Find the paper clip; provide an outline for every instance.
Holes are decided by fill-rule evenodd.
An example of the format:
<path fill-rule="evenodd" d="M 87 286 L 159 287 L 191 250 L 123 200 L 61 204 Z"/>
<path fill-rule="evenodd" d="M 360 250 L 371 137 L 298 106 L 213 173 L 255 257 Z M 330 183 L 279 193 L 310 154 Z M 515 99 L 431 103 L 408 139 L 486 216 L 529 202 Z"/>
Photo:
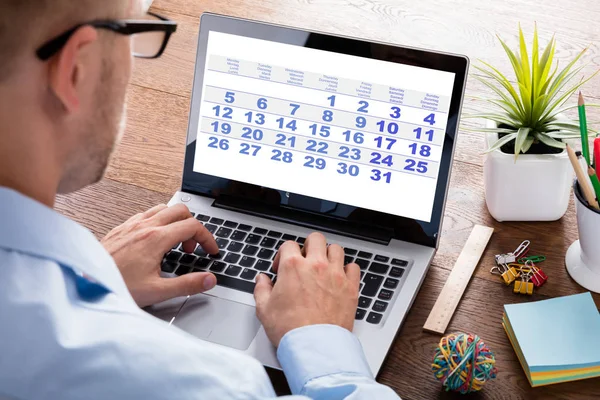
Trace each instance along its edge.
<path fill-rule="evenodd" d="M 514 285 L 513 292 L 516 293 L 531 295 L 533 294 L 534 284 L 530 282 L 531 276 L 531 272 L 526 273 L 521 273 L 521 280 L 517 280 Z"/>
<path fill-rule="evenodd" d="M 512 252 L 504 254 L 499 254 L 495 256 L 495 261 L 498 266 L 510 264 L 515 262 L 518 258 L 527 253 L 530 244 L 530 240 L 525 240 Z"/>
<path fill-rule="evenodd" d="M 530 261 L 534 263 L 538 263 L 542 262 L 546 260 L 546 257 L 542 255 L 534 255 L 536 256 L 531 256 L 520 258 L 518 261 L 519 263 L 524 264 L 528 261 Z"/>
<path fill-rule="evenodd" d="M 518 246 L 516 250 L 512 252 L 513 255 L 517 258 L 518 258 L 527 253 L 528 250 L 530 245 L 530 241 L 529 240 L 525 240 Z"/>

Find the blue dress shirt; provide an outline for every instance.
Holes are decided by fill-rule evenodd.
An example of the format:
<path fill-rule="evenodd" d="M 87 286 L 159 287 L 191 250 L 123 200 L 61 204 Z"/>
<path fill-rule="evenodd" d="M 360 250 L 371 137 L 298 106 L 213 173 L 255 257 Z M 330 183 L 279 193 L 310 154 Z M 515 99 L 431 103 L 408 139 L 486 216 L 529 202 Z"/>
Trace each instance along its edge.
<path fill-rule="evenodd" d="M 0 398 L 27 400 L 34 399 L 86 400 L 135 399 L 263 399 L 276 397 L 263 366 L 254 359 L 235 351 L 200 340 L 144 312 L 134 302 L 112 258 L 89 231 L 45 206 L 14 191 L 0 187 Z M 358 339 L 345 329 L 330 325 L 314 325 L 293 330 L 282 338 L 277 354 L 294 395 L 289 399 L 399 399 L 394 392 L 373 379 Z"/>

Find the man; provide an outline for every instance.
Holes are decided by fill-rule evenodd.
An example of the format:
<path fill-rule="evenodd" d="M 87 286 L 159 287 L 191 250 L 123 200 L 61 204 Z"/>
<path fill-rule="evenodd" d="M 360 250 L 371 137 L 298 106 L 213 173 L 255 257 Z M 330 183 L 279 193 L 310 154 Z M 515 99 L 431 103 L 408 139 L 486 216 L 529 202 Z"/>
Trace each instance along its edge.
<path fill-rule="evenodd" d="M 197 339 L 145 313 L 140 307 L 178 296 L 193 294 L 213 288 L 217 280 L 211 273 L 196 273 L 169 279 L 159 277 L 159 264 L 165 252 L 181 241 L 190 252 L 197 243 L 210 253 L 219 251 L 212 235 L 182 206 L 158 206 L 131 218 L 98 243 L 89 231 L 51 210 L 57 193 L 69 193 L 101 179 L 122 128 L 126 86 L 130 76 L 132 43 L 144 43 L 144 32 L 135 31 L 140 25 L 125 19 L 142 18 L 140 0 L 4 0 L 0 6 L 0 232 L 0 399 L 262 399 L 276 396 L 260 363 L 239 353 Z M 273 345 L 278 346 L 278 356 L 294 394 L 315 398 L 389 399 L 398 397 L 388 388 L 374 382 L 357 339 L 351 332 L 357 303 L 360 271 L 356 265 L 343 266 L 344 253 L 338 245 L 327 246 L 324 235 L 314 233 L 308 237 L 303 251 L 293 242 L 284 243 L 277 257 L 278 281 L 274 287 L 265 275 L 258 278 L 255 293 L 257 313 Z"/>

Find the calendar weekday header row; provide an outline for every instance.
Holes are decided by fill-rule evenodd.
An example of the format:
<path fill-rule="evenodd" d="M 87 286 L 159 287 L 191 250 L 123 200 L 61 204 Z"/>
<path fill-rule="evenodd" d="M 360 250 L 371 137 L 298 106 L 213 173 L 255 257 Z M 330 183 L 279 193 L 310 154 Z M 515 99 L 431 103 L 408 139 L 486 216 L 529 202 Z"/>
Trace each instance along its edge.
<path fill-rule="evenodd" d="M 336 77 L 336 76 L 303 71 L 301 70 L 218 55 L 211 55 L 208 64 L 208 70 L 216 72 L 283 84 L 339 94 L 354 96 L 358 98 L 371 99 L 399 105 L 441 112 L 448 112 L 451 97 L 411 90 L 362 81 Z"/>

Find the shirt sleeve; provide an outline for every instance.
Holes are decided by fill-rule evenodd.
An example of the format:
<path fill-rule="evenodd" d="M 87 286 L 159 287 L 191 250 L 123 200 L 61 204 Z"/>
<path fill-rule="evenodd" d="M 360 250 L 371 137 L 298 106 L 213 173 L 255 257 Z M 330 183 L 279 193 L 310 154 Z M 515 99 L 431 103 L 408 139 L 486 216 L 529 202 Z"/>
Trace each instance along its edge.
<path fill-rule="evenodd" d="M 332 325 L 313 325 L 296 329 L 289 332 L 282 338 L 277 353 L 279 361 L 283 369 L 293 394 L 304 395 L 313 399 L 344 399 L 348 400 L 369 399 L 399 399 L 398 395 L 391 389 L 376 382 L 373 377 L 367 362 L 361 345 L 357 337 L 346 329 Z"/>

